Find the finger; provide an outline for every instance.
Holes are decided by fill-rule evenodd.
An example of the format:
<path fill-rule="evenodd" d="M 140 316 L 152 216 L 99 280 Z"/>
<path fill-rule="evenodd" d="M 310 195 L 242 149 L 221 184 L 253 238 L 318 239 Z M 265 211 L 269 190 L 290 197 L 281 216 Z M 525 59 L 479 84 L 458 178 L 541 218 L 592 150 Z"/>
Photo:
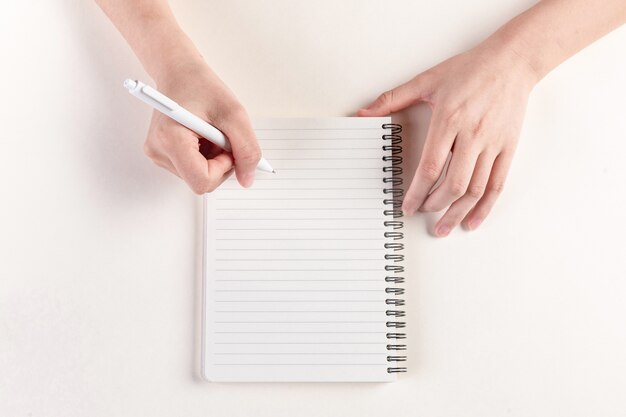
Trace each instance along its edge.
<path fill-rule="evenodd" d="M 429 212 L 437 212 L 449 206 L 455 201 L 463 196 L 466 192 L 472 176 L 478 157 L 478 152 L 471 146 L 471 142 L 461 135 L 458 135 L 453 147 L 452 156 L 446 173 L 445 178 L 438 188 L 429 195 L 420 208 L 420 211 Z"/>
<path fill-rule="evenodd" d="M 215 157 L 224 151 L 223 149 L 204 138 L 198 138 L 199 146 L 199 150 L 202 155 L 207 159 L 211 159 Z"/>
<path fill-rule="evenodd" d="M 233 168 L 232 168 L 223 175 L 220 182 L 220 185 L 229 178 L 230 178 L 235 171 L 234 170 L 234 165 Z"/>
<path fill-rule="evenodd" d="M 180 176 L 190 187 L 196 194 L 201 194 L 213 191 L 221 182 L 222 176 L 233 168 L 233 160 L 230 154 L 224 152 L 211 159 L 207 160 L 199 151 L 199 146 L 197 137 L 185 134 L 168 141 L 166 152 L 174 167 Z"/>
<path fill-rule="evenodd" d="M 165 160 L 153 160 L 154 163 L 158 166 L 167 170 L 178 177 L 181 178 L 180 176 L 173 165 L 169 159 Z"/>
<path fill-rule="evenodd" d="M 503 152 L 495 159 L 486 188 L 485 193 L 475 206 L 466 216 L 463 221 L 463 225 L 469 230 L 475 230 L 483 221 L 488 215 L 502 191 L 512 162 L 513 152 Z"/>
<path fill-rule="evenodd" d="M 158 150 L 158 148 L 154 147 L 150 141 L 146 141 L 144 144 L 144 152 L 152 161 L 156 165 L 169 171 L 180 178 L 180 176 L 174 167 L 169 158 Z"/>
<path fill-rule="evenodd" d="M 247 115 L 243 109 L 236 112 L 227 120 L 223 129 L 231 144 L 237 179 L 242 186 L 247 188 L 251 186 L 254 180 L 255 171 L 261 157 L 261 150 L 258 144 L 255 133 Z"/>
<path fill-rule="evenodd" d="M 422 205 L 428 194 L 441 175 L 457 132 L 455 125 L 447 122 L 439 110 L 435 107 L 431 120 L 421 157 L 413 179 L 403 201 L 402 209 L 405 214 L 410 215 L 414 214 L 418 208 Z"/>
<path fill-rule="evenodd" d="M 233 168 L 232 168 L 223 174 L 221 178 L 218 180 L 216 185 L 214 188 L 216 189 L 224 182 L 230 177 L 231 177 L 234 172 L 234 165 Z M 231 156 L 227 154 L 226 156 L 232 160 L 232 158 Z"/>
<path fill-rule="evenodd" d="M 410 106 L 416 103 L 422 99 L 424 90 L 423 85 L 424 83 L 422 75 L 418 75 L 417 77 L 393 89 L 383 93 L 373 102 L 366 107 L 358 110 L 357 115 L 366 117 L 379 116 L 385 116 Z"/>
<path fill-rule="evenodd" d="M 440 237 L 447 236 L 455 227 L 459 225 L 468 212 L 473 208 L 484 194 L 487 185 L 494 161 L 494 157 L 484 153 L 479 156 L 466 193 L 452 204 L 435 226 L 435 234 Z"/>

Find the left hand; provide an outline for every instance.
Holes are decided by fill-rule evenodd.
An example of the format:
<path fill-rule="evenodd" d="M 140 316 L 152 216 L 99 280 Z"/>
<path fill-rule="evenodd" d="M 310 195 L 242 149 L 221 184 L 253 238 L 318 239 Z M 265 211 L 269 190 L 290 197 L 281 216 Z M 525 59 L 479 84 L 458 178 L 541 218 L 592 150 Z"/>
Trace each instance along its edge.
<path fill-rule="evenodd" d="M 435 226 L 435 235 L 443 237 L 461 223 L 469 230 L 475 230 L 489 213 L 503 188 L 519 136 L 529 94 L 538 78 L 530 66 L 513 50 L 495 45 L 491 42 L 451 58 L 417 76 L 408 82 L 379 96 L 377 100 L 358 112 L 358 116 L 385 116 L 420 102 L 427 102 L 433 111 L 421 158 L 413 179 L 403 201 L 402 210 L 407 215 L 413 215 L 416 211 L 433 212 L 448 209 Z M 432 193 L 432 188 L 443 173 L 444 165 L 451 151 L 452 155 L 444 180 Z"/>

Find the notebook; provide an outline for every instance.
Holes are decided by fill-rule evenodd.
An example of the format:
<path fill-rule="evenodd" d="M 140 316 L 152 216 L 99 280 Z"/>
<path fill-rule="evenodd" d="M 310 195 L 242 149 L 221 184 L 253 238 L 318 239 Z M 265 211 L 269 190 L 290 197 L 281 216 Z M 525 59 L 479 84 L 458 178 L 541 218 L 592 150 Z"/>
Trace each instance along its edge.
<path fill-rule="evenodd" d="M 406 372 L 403 273 L 401 202 L 401 126 L 392 123 L 390 118 L 273 119 L 256 121 L 254 125 L 264 156 L 276 170 L 274 174 L 257 171 L 255 184 L 249 189 L 242 189 L 232 177 L 216 191 L 204 196 L 204 297 L 202 375 L 210 381 L 394 381 L 399 372 Z"/>

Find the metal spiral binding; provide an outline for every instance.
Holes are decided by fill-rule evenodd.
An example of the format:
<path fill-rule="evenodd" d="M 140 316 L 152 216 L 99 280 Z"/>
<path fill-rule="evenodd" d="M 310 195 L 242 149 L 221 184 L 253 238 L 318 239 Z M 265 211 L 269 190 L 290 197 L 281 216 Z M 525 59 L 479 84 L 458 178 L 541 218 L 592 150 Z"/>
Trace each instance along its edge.
<path fill-rule="evenodd" d="M 391 218 L 383 223 L 387 229 L 384 236 L 387 240 L 384 248 L 391 251 L 384 256 L 391 263 L 385 266 L 387 274 L 385 281 L 393 285 L 384 290 L 389 297 L 384 301 L 388 307 L 386 314 L 389 318 L 385 325 L 389 330 L 385 336 L 391 341 L 386 347 L 390 353 L 387 357 L 387 361 L 395 365 L 387 368 L 387 373 L 397 373 L 406 372 L 407 368 L 402 366 L 398 366 L 398 362 L 405 362 L 407 358 L 405 354 L 398 354 L 399 351 L 406 351 L 407 345 L 397 341 L 406 339 L 406 334 L 403 330 L 406 326 L 406 322 L 400 319 L 406 315 L 405 310 L 397 308 L 405 305 L 405 300 L 401 298 L 404 294 L 404 289 L 398 285 L 405 282 L 405 277 L 397 275 L 404 273 L 404 266 L 400 264 L 404 261 L 404 255 L 400 253 L 404 249 L 404 245 L 401 241 L 405 235 L 399 230 L 403 228 L 401 205 L 403 194 L 401 173 L 402 153 L 401 137 L 402 125 L 390 123 L 382 125 L 383 129 L 388 129 L 389 133 L 383 135 L 383 140 L 388 141 L 383 147 L 383 151 L 390 151 L 390 155 L 385 155 L 382 160 L 391 164 L 383 168 L 383 172 L 391 175 L 382 179 L 385 184 L 390 184 L 390 188 L 383 189 L 385 196 L 383 201 L 385 206 L 384 215 Z"/>

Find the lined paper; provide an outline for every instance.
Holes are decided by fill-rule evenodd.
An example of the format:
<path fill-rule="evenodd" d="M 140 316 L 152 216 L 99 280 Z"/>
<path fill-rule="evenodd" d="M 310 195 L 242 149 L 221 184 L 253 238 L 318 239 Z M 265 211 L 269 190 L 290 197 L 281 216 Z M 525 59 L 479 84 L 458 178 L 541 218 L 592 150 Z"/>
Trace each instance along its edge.
<path fill-rule="evenodd" d="M 390 165 L 382 159 L 388 152 L 383 150 L 383 123 L 391 123 L 390 118 L 332 118 L 328 119 L 288 119 L 257 121 L 255 128 L 264 156 L 276 170 L 276 174 L 258 172 L 253 188 L 243 190 L 233 178 L 224 183 L 217 192 L 205 195 L 205 299 L 203 365 L 205 377 L 213 381 L 388 381 L 396 378 L 387 372 L 388 363 L 385 291 L 385 232 L 383 167 Z"/>

